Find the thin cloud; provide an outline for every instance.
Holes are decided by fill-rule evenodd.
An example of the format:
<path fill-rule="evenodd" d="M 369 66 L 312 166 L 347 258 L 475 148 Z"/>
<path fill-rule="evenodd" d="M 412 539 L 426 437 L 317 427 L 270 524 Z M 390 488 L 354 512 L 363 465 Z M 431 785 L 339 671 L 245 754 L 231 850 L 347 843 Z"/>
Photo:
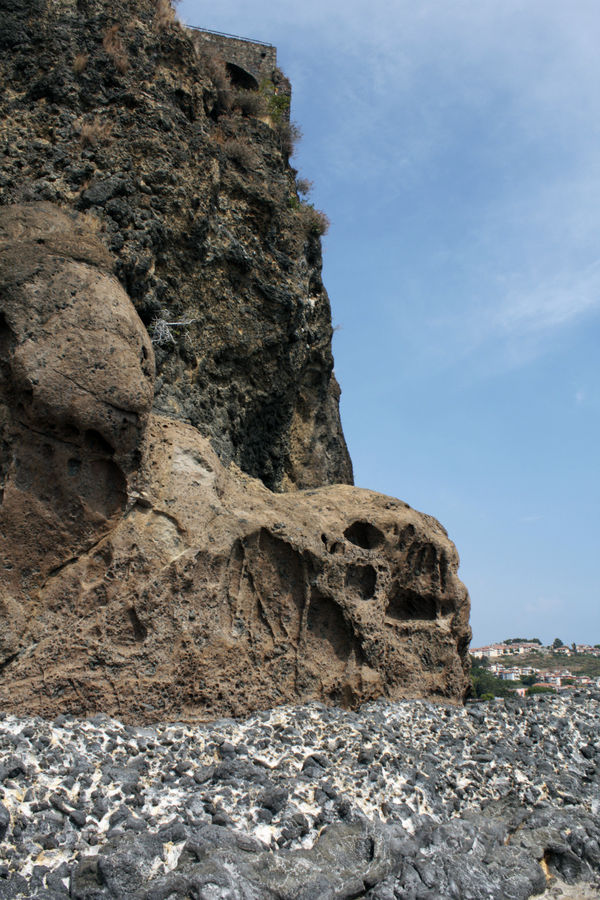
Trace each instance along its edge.
<path fill-rule="evenodd" d="M 542 336 L 550 331 L 567 326 L 600 309 L 600 259 L 582 271 L 564 273 L 549 282 L 527 288 L 512 290 L 506 298 L 503 306 L 493 318 L 492 326 L 509 336 L 528 336 L 535 334 Z"/>

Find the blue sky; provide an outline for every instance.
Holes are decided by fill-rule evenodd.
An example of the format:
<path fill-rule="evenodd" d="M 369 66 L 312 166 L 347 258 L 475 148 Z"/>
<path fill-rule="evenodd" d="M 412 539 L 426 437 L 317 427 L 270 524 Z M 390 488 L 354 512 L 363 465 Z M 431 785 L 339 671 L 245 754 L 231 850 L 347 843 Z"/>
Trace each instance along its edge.
<path fill-rule="evenodd" d="M 292 115 L 305 134 L 293 161 L 302 175 L 314 181 L 313 203 L 326 211 L 333 224 L 324 242 L 324 280 L 332 302 L 336 372 L 342 387 L 342 417 L 358 484 L 401 498 L 442 521 L 461 554 L 461 576 L 471 592 L 474 645 L 513 636 L 600 643 L 599 581 L 600 307 L 600 58 L 596 49 L 600 10 L 596 0 L 422 0 L 343 0 L 256 2 L 182 0 L 178 14 L 187 23 L 268 41 L 278 46 L 278 62 L 293 84 Z"/>

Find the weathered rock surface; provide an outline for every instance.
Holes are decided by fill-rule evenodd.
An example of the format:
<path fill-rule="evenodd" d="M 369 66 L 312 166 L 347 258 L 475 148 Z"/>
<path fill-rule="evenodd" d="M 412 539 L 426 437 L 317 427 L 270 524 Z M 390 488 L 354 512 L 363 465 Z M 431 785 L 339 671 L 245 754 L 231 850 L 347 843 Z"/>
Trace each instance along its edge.
<path fill-rule="evenodd" d="M 337 482 L 352 483 L 352 469 L 338 415 L 339 388 L 333 374 L 330 306 L 321 278 L 321 243 L 309 207 L 299 201 L 294 172 L 288 162 L 290 138 L 285 121 L 275 122 L 264 114 L 283 76 L 275 69 L 257 92 L 230 85 L 222 60 L 197 55 L 188 32 L 165 16 L 165 0 L 0 0 L 0 205 L 44 200 L 87 212 L 98 222 L 100 240 L 115 254 L 114 271 L 147 327 L 157 318 L 191 324 L 172 328 L 172 338 L 158 348 L 154 412 L 191 423 L 209 438 L 223 461 L 231 460 L 274 490 L 314 487 Z"/>
<path fill-rule="evenodd" d="M 119 282 L 109 273 L 111 257 L 83 224 L 47 204 L 3 210 L 0 223 L 0 665 L 17 650 L 39 587 L 52 571 L 96 541 L 126 508 L 128 475 L 139 462 L 140 447 L 152 400 L 154 368 L 152 348 L 147 333 Z"/>
<path fill-rule="evenodd" d="M 0 717 L 0 898 L 175 900 L 356 900 L 524 900 L 536 896 L 597 900 L 600 896 L 600 740 L 600 694 L 572 692 L 568 697 L 542 696 L 461 708 L 414 701 L 368 703 L 355 713 L 313 704 L 278 708 L 243 720 L 226 719 L 206 725 L 165 724 L 135 728 L 101 715 L 84 721 L 62 716 L 50 721 L 28 717 Z"/>
<path fill-rule="evenodd" d="M 143 326 L 117 280 L 107 273 L 107 254 L 81 222 L 47 205 L 5 209 L 0 218 L 1 409 L 3 494 L 0 515 L 1 710 L 27 709 L 38 714 L 108 712 L 136 721 L 237 714 L 307 697 L 353 706 L 370 697 L 432 696 L 461 701 L 466 687 L 469 603 L 466 590 L 457 577 L 458 557 L 442 526 L 398 500 L 343 485 L 276 495 L 232 464 L 226 469 L 208 442 L 190 425 L 148 413 L 152 396 L 152 350 Z"/>

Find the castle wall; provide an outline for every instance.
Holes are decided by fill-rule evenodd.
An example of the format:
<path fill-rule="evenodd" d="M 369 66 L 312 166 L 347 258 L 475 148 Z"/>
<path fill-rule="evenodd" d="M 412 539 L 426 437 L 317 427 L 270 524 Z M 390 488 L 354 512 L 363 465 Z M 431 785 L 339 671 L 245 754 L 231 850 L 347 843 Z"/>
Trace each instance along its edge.
<path fill-rule="evenodd" d="M 271 45 L 193 28 L 190 30 L 197 50 L 213 48 L 228 62 L 241 68 L 252 75 L 257 80 L 257 87 L 264 78 L 270 79 L 277 66 L 277 48 Z"/>

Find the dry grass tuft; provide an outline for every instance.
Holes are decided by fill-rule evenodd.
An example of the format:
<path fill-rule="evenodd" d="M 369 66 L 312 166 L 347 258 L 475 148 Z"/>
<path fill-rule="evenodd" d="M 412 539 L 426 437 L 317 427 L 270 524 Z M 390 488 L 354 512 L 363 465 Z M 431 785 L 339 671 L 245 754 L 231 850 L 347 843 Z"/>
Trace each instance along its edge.
<path fill-rule="evenodd" d="M 82 222 L 85 228 L 92 233 L 97 234 L 103 230 L 103 223 L 93 211 L 89 210 L 81 215 Z"/>
<path fill-rule="evenodd" d="M 225 61 L 221 55 L 210 47 L 199 49 L 198 56 L 199 60 L 204 70 L 216 89 L 219 97 L 219 103 L 230 109 L 233 95 L 230 78 Z"/>
<path fill-rule="evenodd" d="M 243 169 L 249 171 L 257 167 L 259 160 L 258 156 L 251 146 L 238 138 L 231 138 L 224 141 L 223 148 L 228 158 L 237 164 Z"/>
<path fill-rule="evenodd" d="M 283 117 L 276 125 L 275 129 L 277 134 L 281 152 L 287 160 L 293 154 L 296 145 L 302 137 L 302 132 L 299 126 L 294 122 L 287 121 Z"/>
<path fill-rule="evenodd" d="M 321 210 L 317 209 L 311 204 L 302 204 L 300 208 L 302 221 L 306 236 L 313 236 L 320 237 L 326 234 L 330 226 L 330 220 L 326 214 Z"/>
<path fill-rule="evenodd" d="M 106 121 L 102 121 L 97 115 L 92 121 L 83 123 L 80 132 L 80 139 L 82 144 L 89 147 L 104 143 L 109 143 L 112 138 L 113 123 Z"/>
<path fill-rule="evenodd" d="M 267 114 L 267 103 L 265 97 L 256 91 L 241 89 L 232 93 L 232 108 L 240 111 L 244 117 L 249 117 L 258 118 Z"/>
<path fill-rule="evenodd" d="M 129 68 L 129 61 L 125 47 L 119 33 L 119 25 L 112 25 L 105 33 L 103 39 L 103 46 L 105 51 L 112 59 L 117 69 L 121 74 L 125 74 Z"/>
<path fill-rule="evenodd" d="M 89 54 L 85 53 L 80 53 L 75 56 L 73 64 L 73 69 L 76 74 L 81 74 L 85 69 L 89 60 Z"/>
<path fill-rule="evenodd" d="M 176 13 L 170 0 L 156 0 L 156 9 L 154 19 L 154 28 L 157 30 L 162 30 L 175 23 L 176 19 Z"/>

